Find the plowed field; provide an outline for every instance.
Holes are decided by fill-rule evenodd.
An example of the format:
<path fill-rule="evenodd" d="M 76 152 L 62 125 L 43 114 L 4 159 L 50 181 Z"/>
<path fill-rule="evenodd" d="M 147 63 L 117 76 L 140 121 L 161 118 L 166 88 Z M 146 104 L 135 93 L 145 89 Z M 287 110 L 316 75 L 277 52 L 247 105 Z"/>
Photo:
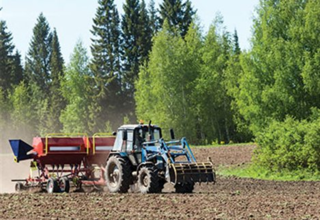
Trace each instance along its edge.
<path fill-rule="evenodd" d="M 43 193 L 0 194 L 0 219 L 99 219 L 320 219 L 320 182 L 289 182 L 267 181 L 218 176 L 216 185 L 208 184 L 197 185 L 193 194 L 179 194 L 173 193 L 173 187 L 167 184 L 163 193 L 159 194 L 143 195 L 138 193 L 118 194 L 111 194 L 107 192 L 56 194 L 51 195 Z M 207 148 L 193 150 L 199 162 L 205 160 L 210 156 L 218 170 L 220 165 L 241 165 L 249 162 L 254 146 L 235 146 L 231 147 Z"/>

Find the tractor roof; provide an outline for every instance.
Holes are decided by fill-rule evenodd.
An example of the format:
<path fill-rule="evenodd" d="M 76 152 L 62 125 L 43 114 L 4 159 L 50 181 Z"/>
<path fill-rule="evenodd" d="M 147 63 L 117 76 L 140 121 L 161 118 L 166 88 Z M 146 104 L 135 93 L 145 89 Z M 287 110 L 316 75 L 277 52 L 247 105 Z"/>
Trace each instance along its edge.
<path fill-rule="evenodd" d="M 140 127 L 148 127 L 149 125 L 147 124 L 126 124 L 128 125 L 123 125 L 118 129 L 134 129 Z M 156 125 L 151 125 L 151 126 L 155 128 L 160 128 Z"/>

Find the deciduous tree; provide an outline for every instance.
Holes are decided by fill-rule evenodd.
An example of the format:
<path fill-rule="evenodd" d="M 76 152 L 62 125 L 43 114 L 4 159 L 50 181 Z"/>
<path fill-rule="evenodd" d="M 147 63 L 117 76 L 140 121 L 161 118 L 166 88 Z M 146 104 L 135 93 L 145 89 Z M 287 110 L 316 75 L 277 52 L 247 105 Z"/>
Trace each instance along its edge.
<path fill-rule="evenodd" d="M 267 126 L 273 120 L 283 121 L 288 115 L 299 120 L 307 118 L 311 113 L 312 107 L 319 108 L 319 90 L 315 89 L 318 82 L 318 70 L 319 46 L 320 40 L 316 36 L 319 30 L 317 18 L 320 16 L 319 1 L 277 1 L 265 0 L 260 3 L 254 23 L 254 29 L 252 41 L 252 51 L 244 54 L 241 60 L 241 65 L 243 70 L 239 82 L 239 92 L 236 96 L 237 104 L 241 114 L 250 125 L 251 130 L 255 133 Z"/>
<path fill-rule="evenodd" d="M 99 109 L 95 109 L 96 105 L 94 97 L 94 92 L 92 88 L 93 82 L 94 82 L 92 74 L 89 67 L 89 59 L 86 50 L 80 40 L 76 45 L 73 52 L 71 56 L 70 64 L 67 66 L 66 71 L 64 78 L 62 82 L 62 91 L 63 97 L 67 100 L 67 104 L 65 109 L 61 112 L 60 120 L 63 125 L 63 132 L 77 132 L 84 133 L 82 132 L 92 133 L 96 131 L 94 127 L 97 123 L 98 118 L 96 117 L 96 113 L 91 111 Z"/>
<path fill-rule="evenodd" d="M 146 120 L 151 120 L 163 127 L 165 131 L 172 127 L 176 130 L 177 136 L 185 135 L 191 140 L 196 141 L 197 137 L 195 132 L 196 118 L 194 114 L 192 102 L 193 82 L 197 76 L 198 58 L 199 47 L 201 47 L 201 35 L 197 26 L 193 26 L 186 37 L 186 41 L 176 32 L 168 32 L 169 26 L 167 23 L 155 38 L 153 47 L 150 56 L 150 61 L 148 66 L 145 65 L 141 70 L 139 79 L 136 84 L 137 88 L 136 98 L 137 104 L 137 116 Z"/>

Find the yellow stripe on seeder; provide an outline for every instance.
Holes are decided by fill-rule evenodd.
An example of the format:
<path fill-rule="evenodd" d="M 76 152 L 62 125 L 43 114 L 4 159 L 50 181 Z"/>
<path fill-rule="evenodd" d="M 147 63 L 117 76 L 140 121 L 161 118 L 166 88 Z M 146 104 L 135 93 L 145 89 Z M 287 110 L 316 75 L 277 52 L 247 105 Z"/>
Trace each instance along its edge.
<path fill-rule="evenodd" d="M 85 133 L 50 133 L 45 136 L 45 154 L 43 155 L 47 155 L 48 151 L 48 138 L 64 138 L 81 137 L 85 137 L 87 140 L 87 146 L 89 146 L 89 140 L 88 135 Z M 87 154 L 89 154 L 89 147 L 88 147 L 86 151 L 87 151 Z"/>

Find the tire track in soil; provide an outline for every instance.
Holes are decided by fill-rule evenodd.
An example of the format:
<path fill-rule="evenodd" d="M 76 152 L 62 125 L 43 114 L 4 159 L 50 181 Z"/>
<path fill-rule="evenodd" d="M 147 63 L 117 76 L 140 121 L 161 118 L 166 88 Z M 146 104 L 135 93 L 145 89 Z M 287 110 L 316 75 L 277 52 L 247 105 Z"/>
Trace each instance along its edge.
<path fill-rule="evenodd" d="M 320 182 L 300 182 L 268 181 L 217 176 L 217 185 L 207 184 L 196 185 L 194 194 L 179 194 L 173 193 L 173 186 L 166 184 L 164 193 L 159 194 L 143 195 L 138 193 L 118 194 L 112 194 L 107 192 L 99 193 L 77 193 L 48 195 L 43 193 L 0 194 L 0 219 L 116 219 L 221 219 L 288 219 L 292 218 L 303 219 L 320 219 Z M 193 149 L 198 161 L 206 160 L 209 155 L 217 168 L 220 164 L 227 165 L 236 165 L 250 162 L 251 153 L 255 146 L 238 146 L 233 147 L 225 147 Z"/>

